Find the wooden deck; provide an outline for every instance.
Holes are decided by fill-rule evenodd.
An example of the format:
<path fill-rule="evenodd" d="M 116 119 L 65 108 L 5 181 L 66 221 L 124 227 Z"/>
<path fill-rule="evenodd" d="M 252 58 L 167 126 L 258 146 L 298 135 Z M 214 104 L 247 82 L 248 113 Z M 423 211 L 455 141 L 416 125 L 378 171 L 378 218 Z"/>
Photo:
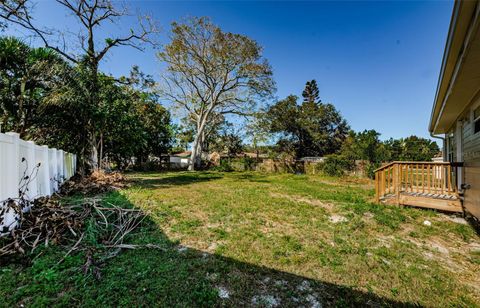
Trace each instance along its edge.
<path fill-rule="evenodd" d="M 453 166 L 449 163 L 439 162 L 393 162 L 375 170 L 376 202 L 391 205 L 403 205 L 434 209 L 452 212 L 463 212 L 462 202 L 457 189 L 456 181 L 457 167 Z"/>

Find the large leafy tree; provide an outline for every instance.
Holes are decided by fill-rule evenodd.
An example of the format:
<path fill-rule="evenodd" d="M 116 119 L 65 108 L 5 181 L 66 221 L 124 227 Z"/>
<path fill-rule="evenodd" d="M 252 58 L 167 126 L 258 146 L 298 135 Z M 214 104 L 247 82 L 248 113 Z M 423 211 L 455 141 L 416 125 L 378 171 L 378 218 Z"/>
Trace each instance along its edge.
<path fill-rule="evenodd" d="M 193 142 L 194 138 L 194 128 L 189 125 L 185 125 L 183 122 L 182 124 L 176 125 L 172 128 L 174 129 L 175 143 L 174 148 L 171 150 L 174 152 L 180 152 L 187 151 L 190 143 Z"/>
<path fill-rule="evenodd" d="M 413 135 L 406 138 L 396 139 L 391 139 L 385 142 L 385 143 L 391 154 L 391 160 L 410 161 L 431 161 L 434 156 L 438 154 L 440 150 L 436 142 L 429 139 Z"/>
<path fill-rule="evenodd" d="M 349 169 L 355 168 L 355 161 L 360 160 L 368 162 L 367 171 L 368 175 L 372 177 L 374 175 L 373 170 L 379 166 L 382 162 L 395 161 L 430 161 L 439 151 L 437 144 L 431 140 L 414 136 L 398 139 L 390 139 L 386 141 L 379 140 L 380 133 L 374 130 L 365 130 L 361 132 L 355 132 L 351 131 L 345 140 L 342 146 L 339 157 L 345 160 L 345 166 Z"/>
<path fill-rule="evenodd" d="M 343 144 L 340 152 L 343 158 L 347 160 L 349 168 L 354 168 L 356 159 L 366 161 L 371 165 L 371 169 L 378 167 L 381 162 L 388 161 L 390 158 L 390 153 L 386 145 L 379 139 L 380 133 L 374 130 L 365 130 L 361 132 L 355 132 L 351 131 Z"/>
<path fill-rule="evenodd" d="M 247 123 L 246 128 L 246 133 L 249 138 L 251 143 L 250 146 L 245 146 L 250 150 L 255 151 L 258 160 L 261 149 L 265 149 L 271 137 L 269 131 L 265 129 L 265 114 L 262 110 L 255 113 L 251 120 Z"/>
<path fill-rule="evenodd" d="M 171 116 L 169 111 L 155 101 L 150 98 L 144 98 L 139 101 L 138 110 L 140 118 L 141 119 L 146 141 L 147 147 L 142 149 L 141 153 L 147 153 L 158 157 L 169 152 L 172 144 L 173 134 L 173 129 L 171 123 Z M 137 157 L 142 156 L 138 152 Z"/>
<path fill-rule="evenodd" d="M 168 66 L 164 81 L 163 95 L 195 122 L 195 135 L 192 147 L 191 162 L 188 170 L 193 170 L 200 162 L 203 140 L 205 139 L 204 132 L 210 122 L 215 121 L 216 115 L 237 114 L 252 114 L 256 101 L 272 93 L 274 86 L 270 65 L 262 56 L 262 48 L 253 40 L 245 36 L 224 31 L 212 23 L 207 17 L 189 19 L 182 23 L 173 23 L 171 41 L 159 55 L 160 59 L 166 62 Z"/>
<path fill-rule="evenodd" d="M 99 111 L 102 115 L 101 125 L 98 129 L 101 138 L 100 155 L 102 162 L 104 157 L 113 160 L 120 169 L 124 169 L 135 157 L 137 163 L 145 162 L 150 155 L 159 156 L 168 152 L 171 142 L 172 134 L 169 112 L 157 102 L 156 96 L 151 93 L 136 89 L 130 85 L 119 85 L 111 77 L 102 75 L 100 79 L 102 84 L 100 96 L 102 104 Z"/>
<path fill-rule="evenodd" d="M 282 151 L 291 152 L 298 158 L 309 156 L 322 156 L 337 152 L 340 148 L 347 135 L 349 128 L 345 120 L 332 104 L 325 104 L 320 102 L 314 91 L 307 95 L 302 104 L 298 104 L 298 97 L 291 95 L 283 100 L 278 101 L 267 109 L 264 115 L 264 124 L 270 132 L 279 136 L 278 145 Z"/>
<path fill-rule="evenodd" d="M 216 129 L 210 134 L 206 145 L 209 151 L 214 151 L 227 154 L 230 157 L 241 152 L 244 148 L 243 144 L 243 140 L 238 130 L 236 130 L 234 125 L 228 121 L 224 121 L 219 124 L 218 128 Z"/>
<path fill-rule="evenodd" d="M 24 139 L 31 139 L 39 143 L 81 154 L 85 148 L 82 144 L 88 133 L 85 128 L 94 116 L 96 128 L 99 133 L 99 158 L 107 157 L 116 162 L 118 167 L 125 167 L 136 156 L 140 162 L 150 155 L 159 155 L 167 152 L 170 146 L 171 133 L 169 112 L 158 103 L 158 96 L 151 91 L 152 80 L 140 72 L 137 68 L 133 68 L 131 75 L 118 81 L 101 73 L 98 78 L 100 84 L 99 103 L 94 112 L 87 118 L 85 108 L 87 103 L 85 99 L 87 72 L 80 66 L 72 67 L 53 51 L 45 48 L 32 48 L 15 38 L 0 38 L 0 93 L 0 117 L 3 130 L 19 132 Z"/>
<path fill-rule="evenodd" d="M 98 168 L 101 133 L 97 130 L 98 126 L 97 109 L 100 103 L 99 98 L 100 87 L 99 74 L 99 65 L 112 48 L 123 46 L 129 46 L 140 50 L 143 43 L 153 43 L 151 36 L 157 32 L 157 28 L 150 17 L 139 17 L 138 29 L 131 29 L 128 34 L 111 37 L 102 35 L 100 29 L 106 24 L 118 22 L 122 17 L 128 15 L 128 11 L 109 0 L 56 0 L 59 6 L 63 7 L 77 23 L 80 27 L 81 31 L 72 35 L 70 31 L 53 30 L 36 24 L 32 14 L 32 9 L 35 5 L 34 1 L 24 0 L 9 0 L 0 2 L 0 18 L 6 21 L 29 31 L 39 39 L 47 49 L 52 50 L 61 55 L 70 62 L 78 66 L 83 70 L 84 96 L 86 103 L 82 108 L 83 112 L 82 116 L 88 119 L 85 124 L 86 133 L 81 134 L 85 137 L 81 140 L 83 147 L 79 156 L 93 168 Z M 72 46 L 81 46 L 79 48 L 68 48 Z M 85 156 L 90 153 L 90 160 Z M 58 45 L 59 41 L 64 43 Z"/>

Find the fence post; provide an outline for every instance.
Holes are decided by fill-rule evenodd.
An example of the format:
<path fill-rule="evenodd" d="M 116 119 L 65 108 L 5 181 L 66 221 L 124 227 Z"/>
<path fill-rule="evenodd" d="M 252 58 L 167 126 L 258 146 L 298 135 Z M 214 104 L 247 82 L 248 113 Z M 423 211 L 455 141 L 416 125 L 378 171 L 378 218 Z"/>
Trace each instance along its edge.
<path fill-rule="evenodd" d="M 75 154 L 73 154 L 73 175 L 75 175 L 77 171 L 77 155 Z"/>
<path fill-rule="evenodd" d="M 19 138 L 18 134 L 12 133 L 5 134 L 0 134 L 0 174 L 2 175 L 0 178 L 0 202 L 9 198 L 18 198 L 18 180 L 19 175 L 18 158 L 18 142 Z"/>
<path fill-rule="evenodd" d="M 399 164 L 396 164 L 394 165 L 395 187 L 396 201 L 397 205 L 400 205 L 400 175 Z"/>
<path fill-rule="evenodd" d="M 42 181 L 41 190 L 41 194 L 44 196 L 49 195 L 51 191 L 50 188 L 50 174 L 49 159 L 49 155 L 48 146 L 44 145 L 42 146 L 41 147 L 42 159 L 41 163 L 42 163 L 41 167 L 43 171 L 43 176 L 41 180 Z"/>
<path fill-rule="evenodd" d="M 5 141 L 4 146 L 0 148 L 2 155 L 0 163 L 3 165 L 1 173 L 6 175 L 1 182 L 2 199 L 0 201 L 10 198 L 18 198 L 19 196 L 18 188 L 19 178 L 19 139 L 19 134 L 11 132 L 9 132 L 4 135 L 8 136 Z M 17 222 L 19 218 L 19 214 L 16 213 L 13 208 L 11 208 L 3 213 L 2 222 L 0 225 L 2 231 L 6 229 L 11 230 L 17 226 Z"/>
<path fill-rule="evenodd" d="M 12 132 L 8 132 L 5 134 L 11 137 L 12 145 L 10 149 L 8 157 L 5 157 L 8 162 L 5 166 L 5 172 L 8 176 L 8 180 L 4 183 L 7 188 L 5 192 L 7 198 L 19 198 L 18 188 L 18 184 L 20 180 L 19 147 L 20 138 L 19 140 L 19 134 Z M 7 158 L 10 157 L 10 159 Z"/>
<path fill-rule="evenodd" d="M 29 201 L 34 200 L 37 194 L 37 175 L 38 170 L 36 170 L 35 147 L 35 143 L 32 141 L 26 141 L 27 151 L 27 156 L 25 161 L 26 165 L 25 168 L 26 174 L 29 178 L 23 180 L 28 182 L 26 195 Z"/>
<path fill-rule="evenodd" d="M 53 148 L 51 154 L 52 152 L 52 180 L 53 186 L 52 184 L 53 192 L 56 192 L 58 189 L 58 166 L 57 159 L 58 161 L 57 149 L 55 148 Z"/>
<path fill-rule="evenodd" d="M 59 158 L 58 166 L 60 167 L 60 172 L 59 170 L 60 176 L 60 183 L 63 183 L 63 181 L 65 178 L 65 154 L 62 149 L 58 151 L 59 156 L 60 160 Z"/>

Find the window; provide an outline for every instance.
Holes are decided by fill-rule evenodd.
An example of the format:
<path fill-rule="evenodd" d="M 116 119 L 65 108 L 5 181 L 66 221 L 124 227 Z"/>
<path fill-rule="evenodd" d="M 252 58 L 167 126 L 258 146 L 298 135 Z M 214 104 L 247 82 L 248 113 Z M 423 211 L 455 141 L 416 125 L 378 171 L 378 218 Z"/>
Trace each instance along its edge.
<path fill-rule="evenodd" d="M 475 133 L 480 132 L 480 106 L 478 106 L 473 112 L 473 126 L 474 134 L 477 134 Z"/>

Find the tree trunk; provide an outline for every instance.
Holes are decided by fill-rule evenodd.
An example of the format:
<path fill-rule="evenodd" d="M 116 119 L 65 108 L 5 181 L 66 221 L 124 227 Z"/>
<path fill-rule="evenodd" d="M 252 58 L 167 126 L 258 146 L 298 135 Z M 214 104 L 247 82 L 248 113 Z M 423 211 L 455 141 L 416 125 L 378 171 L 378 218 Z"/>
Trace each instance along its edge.
<path fill-rule="evenodd" d="M 92 135 L 90 140 L 91 154 L 90 163 L 92 170 L 92 171 L 97 170 L 98 170 L 98 153 L 97 146 L 95 138 L 96 137 Z"/>
<path fill-rule="evenodd" d="M 100 142 L 99 151 L 99 167 L 100 169 L 104 169 L 103 162 L 103 131 L 100 135 L 100 139 L 99 144 Z"/>
<path fill-rule="evenodd" d="M 195 136 L 193 145 L 192 146 L 192 151 L 190 160 L 188 168 L 189 171 L 194 171 L 196 167 L 197 168 L 201 168 L 201 157 L 203 146 L 204 130 L 205 126 L 205 122 L 198 124 L 197 127 L 197 132 Z"/>
<path fill-rule="evenodd" d="M 192 149 L 189 163 L 188 170 L 189 171 L 194 171 L 196 166 L 198 145 L 199 141 L 199 137 L 198 132 L 195 137 L 193 145 L 192 144 Z"/>
<path fill-rule="evenodd" d="M 197 161 L 196 161 L 198 169 L 199 168 L 201 167 L 202 156 L 204 147 L 205 137 L 205 131 L 202 131 L 200 135 L 199 141 L 197 145 L 197 149 L 196 151 L 197 157 Z"/>
<path fill-rule="evenodd" d="M 197 121 L 197 130 L 192 148 L 191 158 L 189 164 L 188 171 L 194 171 L 196 167 L 201 167 L 201 157 L 205 135 L 204 132 L 206 125 L 208 119 L 213 109 L 213 104 L 203 114 L 198 116 Z"/>

